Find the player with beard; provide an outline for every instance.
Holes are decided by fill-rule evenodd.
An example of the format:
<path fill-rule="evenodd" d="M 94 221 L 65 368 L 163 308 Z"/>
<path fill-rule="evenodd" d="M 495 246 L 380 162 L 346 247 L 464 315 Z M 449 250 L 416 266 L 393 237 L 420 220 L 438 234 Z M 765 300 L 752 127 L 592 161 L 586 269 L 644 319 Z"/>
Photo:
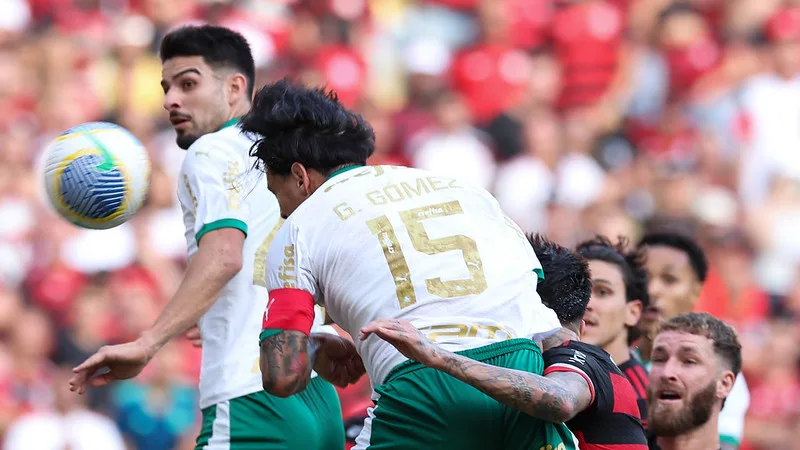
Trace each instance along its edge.
<path fill-rule="evenodd" d="M 581 337 L 582 341 L 599 347 L 608 352 L 632 385 L 636 393 L 643 426 L 647 428 L 646 421 L 647 414 L 646 391 L 648 383 L 648 376 L 645 368 L 630 352 L 630 347 L 640 336 L 637 326 L 643 310 L 648 305 L 647 284 L 647 274 L 644 266 L 645 260 L 643 252 L 638 249 L 628 250 L 627 240 L 621 238 L 615 243 L 602 236 L 598 236 L 593 239 L 580 243 L 576 248 L 576 252 L 588 261 L 592 280 L 592 294 L 584 316 L 586 327 Z"/>
<path fill-rule="evenodd" d="M 382 319 L 374 321 L 362 330 L 362 340 L 373 333 L 391 343 L 405 355 L 430 367 L 444 372 L 480 390 L 495 399 L 535 417 L 547 420 L 564 421 L 577 438 L 581 449 L 588 450 L 646 450 L 647 442 L 639 417 L 637 397 L 633 389 L 607 352 L 579 340 L 584 329 L 582 320 L 591 292 L 589 266 L 579 255 L 538 235 L 528 237 L 545 273 L 545 279 L 536 287 L 544 304 L 556 312 L 563 327 L 558 333 L 542 341 L 546 367 L 542 376 L 480 363 L 445 350 L 430 341 L 407 321 Z"/>
<path fill-rule="evenodd" d="M 710 450 L 722 448 L 718 431 L 718 420 L 724 403 L 731 391 L 742 365 L 741 346 L 735 332 L 730 326 L 706 313 L 689 313 L 676 316 L 661 324 L 653 342 L 652 357 L 652 366 L 648 391 L 649 421 L 652 434 L 650 445 L 651 450 Z"/>
<path fill-rule="evenodd" d="M 708 263 L 701 247 L 694 239 L 683 234 L 671 231 L 659 231 L 646 234 L 639 243 L 639 248 L 646 250 L 646 267 L 648 274 L 648 292 L 650 303 L 646 309 L 639 324 L 642 334 L 637 351 L 641 361 L 649 371 L 650 356 L 655 334 L 659 321 L 668 320 L 677 315 L 691 312 L 701 293 L 708 269 Z M 743 375 L 739 373 L 733 389 L 726 402 L 719 420 L 719 431 L 723 449 L 737 449 L 743 435 L 745 415 L 749 406 L 749 393 Z"/>
<path fill-rule="evenodd" d="M 176 29 L 163 38 L 160 50 L 164 104 L 177 135 L 177 146 L 187 150 L 179 175 L 178 192 L 186 228 L 189 262 L 182 282 L 151 328 L 144 331 L 139 339 L 125 344 L 103 347 L 78 367 L 70 383 L 73 390 L 85 392 L 88 385 L 97 386 L 138 375 L 162 346 L 194 324 L 199 324 L 203 350 L 199 389 L 203 421 L 196 448 L 204 450 L 269 449 L 299 448 L 324 450 L 344 447 L 344 431 L 339 402 L 334 386 L 313 374 L 306 390 L 290 398 L 279 398 L 263 391 L 258 363 L 260 350 L 253 344 L 261 330 L 260 316 L 267 292 L 264 268 L 270 243 L 282 224 L 276 197 L 270 192 L 262 172 L 251 170 L 256 160 L 248 155 L 253 141 L 242 133 L 236 121 L 250 109 L 255 73 L 252 55 L 246 39 L 232 30 L 214 26 L 193 26 Z M 311 310 L 311 317 L 316 319 L 313 337 L 325 348 L 346 348 L 354 345 L 334 334 L 320 334 L 322 314 Z M 93 377 L 104 366 L 110 370 Z"/>

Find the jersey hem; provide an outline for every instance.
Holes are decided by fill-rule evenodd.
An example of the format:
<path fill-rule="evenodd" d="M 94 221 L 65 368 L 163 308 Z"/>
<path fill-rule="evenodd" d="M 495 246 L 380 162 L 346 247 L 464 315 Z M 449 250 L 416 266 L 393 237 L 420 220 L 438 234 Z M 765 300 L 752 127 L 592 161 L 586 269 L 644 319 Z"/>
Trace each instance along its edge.
<path fill-rule="evenodd" d="M 243 232 L 247 236 L 248 232 L 248 228 L 246 223 L 240 220 L 227 218 L 228 219 L 222 219 L 203 225 L 196 235 L 196 242 L 199 243 L 202 236 L 211 231 L 224 228 L 234 228 Z"/>

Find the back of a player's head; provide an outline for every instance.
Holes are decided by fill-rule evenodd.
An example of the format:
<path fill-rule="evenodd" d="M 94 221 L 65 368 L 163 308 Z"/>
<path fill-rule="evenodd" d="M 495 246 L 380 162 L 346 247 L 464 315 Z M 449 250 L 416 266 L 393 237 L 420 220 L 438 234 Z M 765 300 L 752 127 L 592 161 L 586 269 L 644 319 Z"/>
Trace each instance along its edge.
<path fill-rule="evenodd" d="M 583 258 L 574 252 L 547 239 L 540 234 L 528 235 L 528 239 L 541 265 L 546 278 L 538 283 L 537 290 L 544 304 L 555 312 L 562 324 L 578 329 L 591 296 L 591 280 L 588 264 Z"/>
<path fill-rule="evenodd" d="M 246 78 L 248 85 L 247 91 L 248 98 L 252 97 L 255 80 L 255 65 L 249 44 L 242 35 L 228 28 L 210 25 L 185 26 L 168 33 L 161 42 L 160 55 L 162 62 L 177 57 L 185 57 L 200 56 L 212 69 L 230 69 L 241 73 Z"/>
<path fill-rule="evenodd" d="M 625 288 L 625 294 L 627 302 L 638 300 L 642 302 L 643 309 L 647 307 L 649 300 L 647 289 L 647 274 L 645 266 L 645 254 L 640 248 L 628 249 L 628 239 L 621 237 L 615 242 L 604 236 L 598 235 L 592 239 L 579 243 L 575 249 L 578 254 L 588 261 L 595 260 L 603 261 L 617 266 L 621 273 Z"/>
<path fill-rule="evenodd" d="M 639 248 L 646 247 L 666 247 L 674 249 L 683 253 L 687 256 L 691 267 L 699 282 L 703 283 L 706 278 L 708 270 L 708 263 L 703 250 L 695 240 L 687 235 L 682 233 L 671 231 L 654 231 L 646 234 L 639 243 Z"/>
<path fill-rule="evenodd" d="M 365 165 L 367 158 L 374 152 L 375 140 L 372 128 L 361 116 L 345 108 L 337 99 L 336 94 L 332 91 L 327 92 L 323 89 L 313 89 L 294 84 L 284 79 L 258 89 L 250 111 L 239 121 L 244 132 L 257 134 L 260 139 L 251 151 L 251 156 L 257 157 L 270 172 L 282 175 L 289 174 L 294 163 L 300 163 L 308 169 L 313 169 L 323 174 L 328 174 L 345 165 Z"/>
<path fill-rule="evenodd" d="M 671 331 L 707 337 L 712 343 L 714 352 L 725 364 L 725 369 L 730 370 L 736 375 L 740 372 L 742 364 L 741 345 L 735 331 L 731 326 L 707 313 L 692 312 L 679 315 L 661 323 L 658 329 L 658 334 Z"/>

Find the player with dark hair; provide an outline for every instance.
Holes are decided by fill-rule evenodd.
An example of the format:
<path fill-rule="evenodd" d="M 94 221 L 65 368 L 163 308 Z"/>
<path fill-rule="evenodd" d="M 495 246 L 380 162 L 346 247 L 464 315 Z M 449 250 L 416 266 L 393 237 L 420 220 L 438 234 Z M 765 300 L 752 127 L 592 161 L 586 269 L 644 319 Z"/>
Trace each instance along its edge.
<path fill-rule="evenodd" d="M 584 318 L 586 325 L 585 330 L 581 337 L 582 341 L 599 347 L 608 352 L 631 383 L 637 395 L 642 423 L 646 428 L 646 416 L 647 412 L 646 391 L 648 376 L 645 368 L 630 352 L 630 347 L 639 336 L 637 325 L 641 317 L 642 311 L 649 303 L 647 291 L 647 276 L 644 251 L 637 249 L 628 250 L 627 239 L 620 238 L 615 244 L 602 235 L 580 243 L 575 251 L 587 260 L 592 274 L 592 293 Z"/>
<path fill-rule="evenodd" d="M 742 365 L 741 346 L 734 330 L 722 321 L 706 313 L 688 313 L 676 316 L 661 324 L 654 339 L 651 381 L 648 392 L 650 427 L 654 437 L 650 445 L 653 450 L 716 449 L 721 448 L 718 422 L 725 399 L 730 395 Z"/>
<path fill-rule="evenodd" d="M 200 137 L 220 130 L 225 125 L 232 125 L 236 121 L 230 122 L 248 111 L 253 94 L 255 77 L 255 64 L 249 46 L 243 36 L 226 28 L 211 26 L 196 27 L 182 27 L 166 35 L 161 43 L 160 50 L 163 76 L 161 84 L 165 94 L 165 108 L 169 113 L 169 119 L 177 133 L 177 144 L 185 150 Z"/>
<path fill-rule="evenodd" d="M 388 166 L 363 167 L 375 148 L 373 131 L 363 118 L 343 107 L 332 93 L 294 85 L 284 80 L 265 86 L 256 94 L 253 107 L 242 120 L 242 128 L 259 138 L 251 153 L 261 161 L 286 221 L 273 242 L 267 266 L 268 301 L 260 340 L 263 389 L 278 396 L 290 396 L 306 387 L 313 362 L 325 357 L 343 382 L 354 379 L 352 358 L 321 353 L 310 345 L 308 336 L 315 302 L 324 305 L 331 319 L 352 335 L 376 318 L 402 318 L 412 322 L 447 349 L 496 365 L 539 374 L 544 368 L 541 351 L 530 337 L 543 338 L 560 328 L 556 314 L 541 303 L 535 290 L 541 267 L 520 229 L 502 213 L 496 200 L 483 189 L 417 169 Z M 449 376 L 409 360 L 388 343 L 375 336 L 355 343 L 375 390 L 375 406 L 371 408 L 355 448 L 409 449 L 416 448 L 459 449 L 503 446 L 508 449 L 574 449 L 573 436 L 566 427 L 530 417 L 500 403 Z"/>
<path fill-rule="evenodd" d="M 655 333 L 660 322 L 692 311 L 699 297 L 708 272 L 708 262 L 700 245 L 688 235 L 665 229 L 646 234 L 639 243 L 639 248 L 645 250 L 647 255 L 646 266 L 648 273 L 648 293 L 651 304 L 646 308 L 640 323 L 640 328 L 643 334 L 638 346 L 639 357 L 645 367 L 649 368 Z M 725 402 L 719 422 L 719 431 L 723 449 L 737 449 L 743 435 L 745 415 L 749 405 L 749 392 L 744 377 L 739 373 L 730 395 Z"/>
<path fill-rule="evenodd" d="M 591 284 L 588 264 L 579 255 L 538 235 L 528 237 L 545 273 L 545 278 L 537 288 L 544 304 L 554 310 L 564 327 L 555 335 L 548 337 L 542 342 L 546 367 L 543 376 L 481 363 L 445 350 L 431 342 L 408 322 L 395 319 L 380 319 L 364 328 L 362 338 L 374 333 L 392 344 L 407 356 L 430 367 L 444 372 L 475 387 L 495 399 L 535 417 L 550 420 L 564 421 L 577 437 L 581 449 L 604 449 L 647 450 L 647 441 L 640 421 L 636 396 L 630 384 L 605 351 L 597 347 L 578 341 L 583 327 L 582 318 L 591 294 Z"/>
<path fill-rule="evenodd" d="M 71 386 L 82 394 L 90 383 L 93 387 L 136 376 L 164 344 L 196 323 L 199 327 L 203 351 L 199 390 L 203 421 L 196 448 L 204 450 L 226 450 L 240 448 L 279 449 L 294 448 L 327 450 L 344 446 L 344 432 L 338 396 L 333 386 L 316 375 L 305 391 L 291 398 L 279 398 L 263 392 L 258 363 L 260 354 L 253 342 L 261 331 L 260 315 L 267 292 L 263 268 L 269 244 L 282 223 L 276 198 L 270 192 L 262 173 L 251 169 L 255 160 L 248 155 L 253 142 L 236 126 L 238 118 L 249 110 L 253 91 L 254 65 L 248 44 L 242 36 L 232 30 L 214 26 L 192 26 L 178 29 L 166 35 L 161 44 L 163 102 L 176 133 L 178 145 L 187 150 L 179 177 L 178 196 L 183 210 L 190 264 L 179 287 L 154 324 L 136 342 L 104 347 L 77 368 Z M 337 347 L 354 347 L 330 329 L 324 330 L 320 311 L 314 331 L 315 340 Z M 104 366 L 110 370 L 92 378 Z"/>

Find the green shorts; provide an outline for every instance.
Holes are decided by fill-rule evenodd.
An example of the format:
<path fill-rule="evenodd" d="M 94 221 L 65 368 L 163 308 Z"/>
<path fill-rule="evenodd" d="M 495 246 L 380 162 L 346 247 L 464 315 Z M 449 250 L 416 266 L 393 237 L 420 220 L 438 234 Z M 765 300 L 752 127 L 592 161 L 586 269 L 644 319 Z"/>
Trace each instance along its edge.
<path fill-rule="evenodd" d="M 558 425 L 540 420 L 495 401 L 475 388 L 444 373 L 408 360 L 392 370 L 384 383 L 374 389 L 377 396 L 376 406 L 369 409 L 367 418 L 354 450 L 444 449 L 463 450 L 473 449 L 520 450 L 573 450 L 577 448 L 573 434 L 563 425 Z M 497 366 L 541 374 L 544 368 L 541 350 L 535 342 L 527 339 L 514 339 L 458 353 L 473 359 Z"/>
<path fill-rule="evenodd" d="M 194 450 L 276 450 L 280 449 L 343 450 L 345 438 L 341 409 L 337 392 L 333 386 L 319 377 L 311 379 L 306 390 L 287 398 L 279 398 L 262 391 L 225 401 L 204 409 L 202 413 L 203 418 L 201 430 Z"/>

